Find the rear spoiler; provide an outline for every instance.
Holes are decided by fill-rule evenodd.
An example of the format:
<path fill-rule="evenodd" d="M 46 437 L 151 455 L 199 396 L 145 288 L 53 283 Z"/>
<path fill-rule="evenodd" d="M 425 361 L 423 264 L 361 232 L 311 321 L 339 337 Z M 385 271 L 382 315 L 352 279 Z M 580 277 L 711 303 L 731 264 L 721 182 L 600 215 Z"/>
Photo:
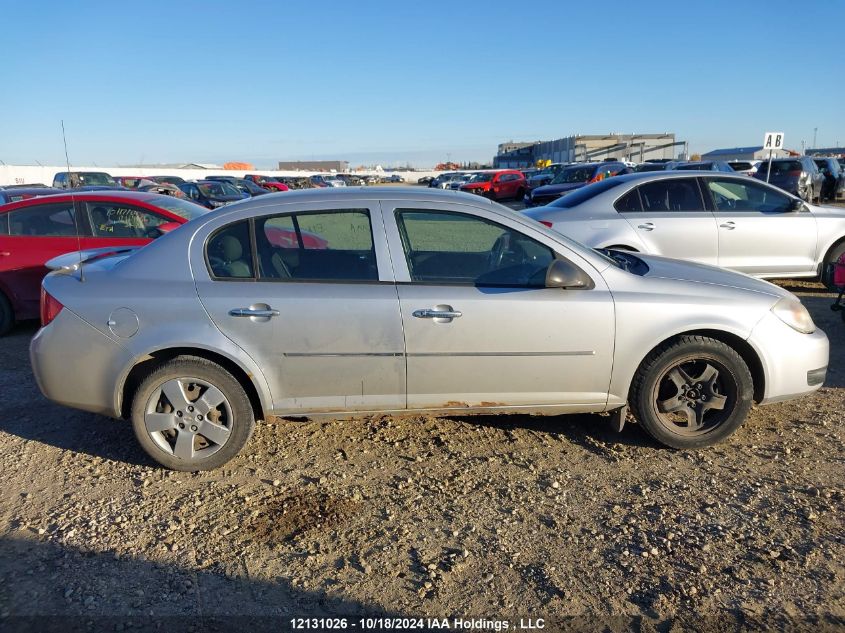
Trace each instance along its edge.
<path fill-rule="evenodd" d="M 47 268 L 53 271 L 61 271 L 70 273 L 81 269 L 82 266 L 93 261 L 115 256 L 126 255 L 138 250 L 142 246 L 132 246 L 130 247 L 106 247 L 76 251 L 63 254 L 49 260 L 44 264 Z"/>

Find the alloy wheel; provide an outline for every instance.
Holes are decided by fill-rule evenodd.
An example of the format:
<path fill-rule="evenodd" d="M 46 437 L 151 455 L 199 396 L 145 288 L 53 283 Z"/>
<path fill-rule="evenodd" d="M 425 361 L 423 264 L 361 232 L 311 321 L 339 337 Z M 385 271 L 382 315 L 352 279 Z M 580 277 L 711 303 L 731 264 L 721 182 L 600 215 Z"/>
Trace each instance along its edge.
<path fill-rule="evenodd" d="M 222 391 L 209 382 L 196 378 L 185 377 L 167 380 L 153 391 L 146 404 L 144 416 L 144 425 L 149 436 L 160 449 L 182 460 L 189 461 L 206 458 L 214 454 L 226 444 L 231 436 L 233 416 L 231 405 Z"/>
<path fill-rule="evenodd" d="M 734 377 L 724 366 L 712 359 L 689 359 L 676 363 L 666 370 L 657 382 L 654 396 L 656 405 L 658 419 L 665 429 L 675 434 L 690 437 L 703 435 L 717 427 L 730 416 L 736 402 L 738 386 Z"/>

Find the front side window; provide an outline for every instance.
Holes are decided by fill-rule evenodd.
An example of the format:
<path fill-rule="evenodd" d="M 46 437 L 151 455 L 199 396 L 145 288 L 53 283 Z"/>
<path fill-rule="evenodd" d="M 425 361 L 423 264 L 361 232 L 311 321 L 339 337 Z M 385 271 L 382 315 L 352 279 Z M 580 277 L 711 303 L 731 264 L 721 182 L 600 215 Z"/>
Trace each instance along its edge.
<path fill-rule="evenodd" d="M 14 236 L 68 237 L 77 235 L 73 203 L 69 202 L 35 206 L 8 212 L 9 234 Z"/>
<path fill-rule="evenodd" d="M 165 218 L 146 210 L 120 203 L 100 202 L 87 202 L 92 227 L 95 237 L 132 238 L 150 238 L 157 237 L 160 233 L 155 229 L 160 225 L 168 222 Z"/>
<path fill-rule="evenodd" d="M 365 209 L 345 209 L 336 211 L 292 213 L 256 219 L 255 228 L 260 280 L 303 280 L 344 282 L 355 281 L 378 281 L 378 273 L 369 212 Z"/>
<path fill-rule="evenodd" d="M 638 188 L 644 212 L 705 211 L 696 178 L 685 178 L 683 179 L 663 179 L 643 184 Z"/>
<path fill-rule="evenodd" d="M 769 213 L 786 212 L 790 210 L 792 202 L 790 197 L 770 187 L 751 181 L 743 181 L 732 179 L 714 179 L 707 179 L 707 187 L 712 197 L 715 210 L 720 211 L 769 212 Z"/>
<path fill-rule="evenodd" d="M 412 282 L 423 283 L 510 287 L 544 287 L 546 270 L 555 257 L 554 252 L 546 246 L 519 232 L 482 218 L 453 212 L 406 209 L 398 209 L 395 214 Z"/>

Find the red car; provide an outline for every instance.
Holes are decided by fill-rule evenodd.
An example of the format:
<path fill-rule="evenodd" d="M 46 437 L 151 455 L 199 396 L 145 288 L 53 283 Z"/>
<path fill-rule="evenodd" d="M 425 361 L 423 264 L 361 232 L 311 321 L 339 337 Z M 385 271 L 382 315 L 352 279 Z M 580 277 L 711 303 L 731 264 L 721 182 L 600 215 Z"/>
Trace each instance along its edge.
<path fill-rule="evenodd" d="M 40 283 L 47 271 L 44 263 L 58 255 L 83 249 L 142 245 L 190 220 L 207 212 L 204 207 L 169 196 L 145 192 L 97 191 L 55 195 L 28 199 L 0 206 L 0 336 L 7 331 L 15 321 L 39 317 Z"/>
<path fill-rule="evenodd" d="M 278 181 L 273 176 L 267 176 L 250 174 L 244 176 L 244 179 L 249 180 L 266 189 L 273 191 L 288 191 L 289 187 L 283 183 Z"/>
<path fill-rule="evenodd" d="M 469 181 L 460 187 L 460 191 L 482 195 L 491 199 L 496 200 L 509 198 L 522 199 L 528 188 L 524 175 L 519 170 L 500 170 L 496 171 L 484 171 L 475 173 Z"/>

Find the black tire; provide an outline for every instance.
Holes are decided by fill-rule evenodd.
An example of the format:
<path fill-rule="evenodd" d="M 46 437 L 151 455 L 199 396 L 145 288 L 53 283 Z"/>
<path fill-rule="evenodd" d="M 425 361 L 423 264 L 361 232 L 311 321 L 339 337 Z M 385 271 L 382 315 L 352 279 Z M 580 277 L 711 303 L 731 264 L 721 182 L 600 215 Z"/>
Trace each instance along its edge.
<path fill-rule="evenodd" d="M 521 188 L 519 190 L 518 188 L 516 195 L 515 200 L 520 201 L 522 201 L 524 197 L 525 193 L 525 189 Z"/>
<path fill-rule="evenodd" d="M 132 424 L 137 439 L 144 451 L 154 460 L 169 469 L 192 472 L 218 468 L 234 457 L 248 441 L 254 429 L 255 421 L 249 398 L 241 385 L 227 370 L 208 360 L 191 356 L 181 356 L 160 365 L 143 378 L 133 397 L 131 411 Z M 184 430 L 184 438 L 189 438 L 191 459 L 177 456 L 182 430 L 175 427 L 159 431 L 149 431 L 147 418 L 150 414 L 164 418 L 172 417 Z M 186 408 L 171 405 L 162 387 L 175 381 L 184 382 L 184 388 L 180 390 L 185 399 Z M 208 415 L 203 418 L 201 404 L 212 386 L 224 399 L 220 405 L 207 409 Z M 223 439 L 215 442 L 202 434 L 203 424 Z"/>
<path fill-rule="evenodd" d="M 845 239 L 843 241 L 833 246 L 826 255 L 822 263 L 821 275 L 821 279 L 829 291 L 838 293 L 839 289 L 832 284 L 832 266 L 845 252 Z M 845 318 L 845 313 L 842 317 Z"/>
<path fill-rule="evenodd" d="M 14 324 L 15 321 L 14 314 L 11 304 L 3 292 L 0 292 L 0 336 L 5 335 L 11 328 Z"/>
<path fill-rule="evenodd" d="M 753 380 L 747 365 L 736 351 L 722 342 L 708 337 L 684 335 L 667 342 L 651 352 L 641 364 L 633 380 L 628 400 L 635 416 L 644 429 L 660 443 L 678 449 L 698 449 L 713 445 L 729 437 L 745 420 L 752 406 Z M 675 378 L 691 379 L 690 384 L 677 385 Z M 708 368 L 716 372 L 714 377 Z"/>

